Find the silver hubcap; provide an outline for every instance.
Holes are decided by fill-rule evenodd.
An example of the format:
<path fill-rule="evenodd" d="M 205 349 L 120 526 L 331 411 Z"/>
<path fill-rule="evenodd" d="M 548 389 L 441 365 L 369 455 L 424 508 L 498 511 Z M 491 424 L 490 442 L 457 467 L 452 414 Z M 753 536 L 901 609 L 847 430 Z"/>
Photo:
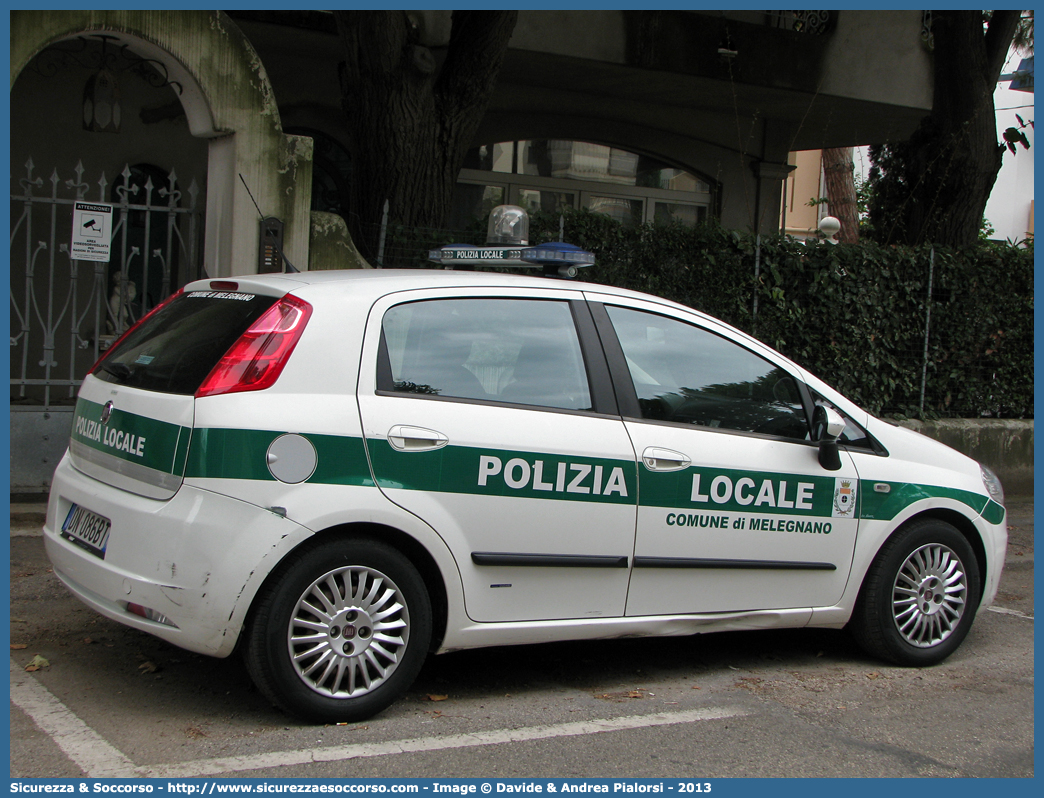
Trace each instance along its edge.
<path fill-rule="evenodd" d="M 959 557 L 949 548 L 940 544 L 928 544 L 917 549 L 910 555 L 899 570 L 892 590 L 892 604 L 894 621 L 901 636 L 910 644 L 920 648 L 928 648 L 945 640 L 953 633 L 964 613 L 968 591 L 967 577 Z"/>
<path fill-rule="evenodd" d="M 337 698 L 357 697 L 375 690 L 391 676 L 401 660 L 409 639 L 409 613 L 402 592 L 386 575 L 368 567 L 350 566 L 329 572 L 312 583 L 299 598 L 288 631 L 287 641 L 292 663 L 299 677 L 309 688 L 325 696 Z"/>

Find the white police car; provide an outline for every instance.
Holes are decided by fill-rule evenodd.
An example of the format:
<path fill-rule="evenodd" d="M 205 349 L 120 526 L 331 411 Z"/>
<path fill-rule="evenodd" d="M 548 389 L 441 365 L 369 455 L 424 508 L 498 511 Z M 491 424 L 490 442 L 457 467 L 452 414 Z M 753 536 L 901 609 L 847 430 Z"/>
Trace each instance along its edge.
<path fill-rule="evenodd" d="M 955 650 L 997 590 L 1007 542 L 1001 486 L 988 470 L 943 445 L 870 416 L 803 369 L 741 332 L 689 308 L 646 295 L 594 285 L 488 273 L 367 270 L 242 277 L 191 283 L 126 334 L 95 367 L 80 390 L 70 448 L 54 477 L 44 536 L 55 573 L 75 595 L 100 613 L 192 651 L 223 657 L 242 648 L 249 672 L 264 694 L 289 711 L 317 721 L 358 720 L 380 711 L 408 688 L 429 652 L 546 641 L 789 627 L 850 627 L 868 652 L 903 665 L 935 664 Z"/>

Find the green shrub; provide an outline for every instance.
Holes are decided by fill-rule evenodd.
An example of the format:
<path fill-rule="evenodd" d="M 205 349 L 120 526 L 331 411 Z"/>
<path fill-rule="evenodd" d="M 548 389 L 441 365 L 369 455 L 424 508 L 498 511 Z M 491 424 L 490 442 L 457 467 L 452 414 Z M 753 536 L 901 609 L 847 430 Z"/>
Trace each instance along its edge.
<path fill-rule="evenodd" d="M 564 240 L 596 254 L 596 265 L 581 271 L 581 280 L 648 292 L 706 312 L 756 336 L 817 375 L 874 414 L 892 416 L 1033 418 L 1033 244 L 1021 247 L 986 242 L 961 250 L 884 246 L 872 243 L 852 245 L 801 241 L 782 236 L 756 236 L 723 229 L 718 225 L 623 225 L 602 214 L 574 210 L 564 216 Z M 481 244 L 485 223 L 468 231 L 389 230 L 385 265 L 430 267 L 426 250 L 451 242 Z M 530 219 L 531 244 L 559 240 L 560 215 L 536 212 Z"/>
<path fill-rule="evenodd" d="M 596 253 L 596 265 L 581 272 L 581 279 L 648 292 L 702 310 L 758 337 L 822 378 L 874 414 L 919 417 L 947 416 L 1033 418 L 1033 248 L 986 243 L 963 250 L 934 250 L 930 247 L 886 247 L 871 243 L 852 245 L 805 242 L 781 236 L 756 236 L 724 230 L 719 225 L 619 225 L 604 215 L 581 211 L 565 215 L 564 240 Z M 560 216 L 536 213 L 531 220 L 532 243 L 558 239 Z M 927 361 L 925 357 L 926 323 L 928 327 Z M 922 407 L 922 374 L 926 380 Z"/>

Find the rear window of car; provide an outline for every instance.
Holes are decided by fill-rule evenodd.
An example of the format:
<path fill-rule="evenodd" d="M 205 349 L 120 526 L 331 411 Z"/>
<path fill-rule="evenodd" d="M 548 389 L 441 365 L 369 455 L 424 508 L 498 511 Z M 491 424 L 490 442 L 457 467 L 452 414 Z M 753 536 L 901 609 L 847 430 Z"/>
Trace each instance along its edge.
<path fill-rule="evenodd" d="M 248 328 L 278 300 L 274 297 L 236 292 L 195 291 L 182 294 L 148 318 L 118 343 L 93 373 L 104 381 L 145 390 L 184 395 L 193 395 L 220 359 Z"/>

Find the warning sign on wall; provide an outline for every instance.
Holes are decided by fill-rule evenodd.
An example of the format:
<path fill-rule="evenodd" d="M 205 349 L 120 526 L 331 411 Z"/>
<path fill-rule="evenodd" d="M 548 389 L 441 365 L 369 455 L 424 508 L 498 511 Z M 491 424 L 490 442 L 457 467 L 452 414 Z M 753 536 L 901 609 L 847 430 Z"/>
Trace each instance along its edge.
<path fill-rule="evenodd" d="M 105 203 L 93 203 L 77 201 L 74 205 L 71 245 L 71 258 L 79 260 L 110 262 L 113 210 L 113 205 Z"/>

